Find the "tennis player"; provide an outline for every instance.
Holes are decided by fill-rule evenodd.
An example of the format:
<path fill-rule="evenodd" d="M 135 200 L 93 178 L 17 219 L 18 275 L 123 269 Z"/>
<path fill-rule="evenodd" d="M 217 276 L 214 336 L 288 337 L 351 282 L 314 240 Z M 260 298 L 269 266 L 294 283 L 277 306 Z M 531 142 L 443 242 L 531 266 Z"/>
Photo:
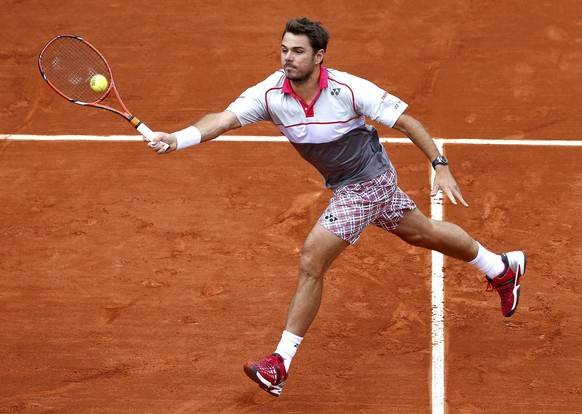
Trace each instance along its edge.
<path fill-rule="evenodd" d="M 273 354 L 258 362 L 249 362 L 244 365 L 244 372 L 263 389 L 278 397 L 286 380 L 293 357 L 318 312 L 322 296 L 324 273 L 346 247 L 357 242 L 365 227 L 372 224 L 392 233 L 411 245 L 423 247 L 469 263 L 483 273 L 490 288 L 500 294 L 502 315 L 510 317 L 517 308 L 520 290 L 519 281 L 525 270 L 526 258 L 522 250 L 496 254 L 484 247 L 457 225 L 427 218 L 398 186 L 396 172 L 379 140 L 376 130 L 366 123 L 366 118 L 382 123 L 405 134 L 426 157 L 436 171 L 432 194 L 442 191 L 453 204 L 467 205 L 449 169 L 449 161 L 440 153 L 432 138 L 420 122 L 406 112 L 407 104 L 376 85 L 359 77 L 323 66 L 329 35 L 321 23 L 302 18 L 288 20 L 283 33 L 280 52 L 282 68 L 240 95 L 225 111 L 206 115 L 193 125 L 172 134 L 157 133 L 151 146 L 155 152 L 168 153 L 211 140 L 230 130 L 259 121 L 271 121 L 285 135 L 301 156 L 322 174 L 326 187 L 334 191 L 330 202 L 307 237 L 300 257 L 297 287 L 290 304 L 285 328 L 280 341 Z M 161 141 L 170 146 L 165 152 Z"/>

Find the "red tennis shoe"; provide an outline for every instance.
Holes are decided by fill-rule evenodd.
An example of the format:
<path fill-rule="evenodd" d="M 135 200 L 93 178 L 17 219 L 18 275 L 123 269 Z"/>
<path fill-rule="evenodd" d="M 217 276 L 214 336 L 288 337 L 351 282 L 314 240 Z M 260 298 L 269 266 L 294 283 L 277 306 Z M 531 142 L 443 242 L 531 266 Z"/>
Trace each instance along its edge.
<path fill-rule="evenodd" d="M 284 361 L 281 355 L 275 353 L 269 356 L 268 356 L 260 362 L 247 362 L 243 368 L 246 375 L 260 386 L 264 390 L 276 397 L 277 397 L 281 394 L 283 386 L 288 375 L 285 368 Z"/>
<path fill-rule="evenodd" d="M 524 252 L 520 251 L 516 251 L 500 254 L 505 265 L 505 269 L 499 276 L 485 276 L 488 283 L 487 291 L 497 291 L 501 298 L 501 308 L 502 314 L 506 317 L 512 316 L 516 309 L 518 304 L 520 291 L 519 281 L 525 272 L 526 262 L 526 257 Z"/>

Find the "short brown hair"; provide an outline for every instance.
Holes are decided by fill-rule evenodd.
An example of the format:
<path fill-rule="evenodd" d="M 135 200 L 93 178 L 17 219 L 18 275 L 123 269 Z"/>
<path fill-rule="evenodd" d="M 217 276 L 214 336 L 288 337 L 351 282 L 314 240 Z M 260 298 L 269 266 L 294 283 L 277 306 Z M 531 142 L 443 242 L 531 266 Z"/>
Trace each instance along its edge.
<path fill-rule="evenodd" d="M 318 52 L 320 50 L 326 51 L 327 45 L 330 37 L 328 32 L 320 22 L 314 22 L 305 17 L 300 18 L 292 18 L 287 21 L 282 37 L 284 37 L 286 33 L 291 33 L 295 35 L 305 35 L 308 37 L 310 44 L 313 49 L 314 53 Z"/>

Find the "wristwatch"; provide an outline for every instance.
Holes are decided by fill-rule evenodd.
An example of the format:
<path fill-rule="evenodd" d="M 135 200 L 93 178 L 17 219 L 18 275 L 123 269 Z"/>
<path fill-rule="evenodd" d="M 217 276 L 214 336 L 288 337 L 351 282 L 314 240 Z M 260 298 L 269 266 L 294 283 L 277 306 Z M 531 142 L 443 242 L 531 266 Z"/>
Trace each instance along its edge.
<path fill-rule="evenodd" d="M 439 156 L 432 161 L 432 165 L 433 169 L 437 167 L 436 166 L 440 164 L 444 165 L 448 165 L 449 163 L 448 159 L 444 156 Z"/>

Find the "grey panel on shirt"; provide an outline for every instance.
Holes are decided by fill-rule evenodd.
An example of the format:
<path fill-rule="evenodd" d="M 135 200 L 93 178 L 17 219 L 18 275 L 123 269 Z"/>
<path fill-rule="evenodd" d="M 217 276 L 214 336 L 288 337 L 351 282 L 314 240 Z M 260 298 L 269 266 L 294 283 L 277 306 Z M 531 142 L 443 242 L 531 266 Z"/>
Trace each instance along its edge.
<path fill-rule="evenodd" d="M 349 132 L 339 139 L 328 143 L 309 143 L 305 144 L 291 143 L 301 156 L 311 164 L 321 173 L 328 188 L 333 189 L 346 185 L 367 181 L 376 177 L 386 171 L 390 163 L 387 155 L 379 140 L 378 134 L 375 128 L 369 125 L 364 125 Z"/>

